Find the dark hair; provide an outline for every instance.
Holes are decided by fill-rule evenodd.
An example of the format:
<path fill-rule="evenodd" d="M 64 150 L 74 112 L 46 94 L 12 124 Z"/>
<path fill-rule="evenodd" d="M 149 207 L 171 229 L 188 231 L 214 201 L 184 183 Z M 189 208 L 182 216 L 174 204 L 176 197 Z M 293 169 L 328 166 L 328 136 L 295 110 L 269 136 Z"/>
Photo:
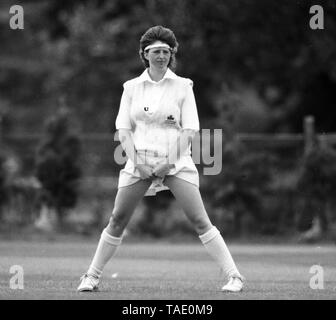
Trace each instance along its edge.
<path fill-rule="evenodd" d="M 149 63 L 147 59 L 145 59 L 144 54 L 144 49 L 149 45 L 157 41 L 163 42 L 167 44 L 172 48 L 171 53 L 171 57 L 168 66 L 169 68 L 174 69 L 176 68 L 176 59 L 175 55 L 177 51 L 178 47 L 178 43 L 174 34 L 172 30 L 169 29 L 162 26 L 155 26 L 148 29 L 142 36 L 140 40 L 140 45 L 139 54 L 142 61 L 145 67 L 149 67 Z"/>

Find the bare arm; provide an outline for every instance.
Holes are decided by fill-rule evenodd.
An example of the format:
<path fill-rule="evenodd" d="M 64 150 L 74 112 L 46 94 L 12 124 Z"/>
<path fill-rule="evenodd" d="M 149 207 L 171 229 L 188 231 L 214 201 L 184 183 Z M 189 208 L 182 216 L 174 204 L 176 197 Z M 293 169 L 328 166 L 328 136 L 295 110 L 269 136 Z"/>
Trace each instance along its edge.
<path fill-rule="evenodd" d="M 119 129 L 118 133 L 119 135 L 119 140 L 123 149 L 125 152 L 128 158 L 135 164 L 140 162 L 138 158 L 136 150 L 134 144 L 133 139 L 131 135 L 131 131 L 127 129 Z"/>

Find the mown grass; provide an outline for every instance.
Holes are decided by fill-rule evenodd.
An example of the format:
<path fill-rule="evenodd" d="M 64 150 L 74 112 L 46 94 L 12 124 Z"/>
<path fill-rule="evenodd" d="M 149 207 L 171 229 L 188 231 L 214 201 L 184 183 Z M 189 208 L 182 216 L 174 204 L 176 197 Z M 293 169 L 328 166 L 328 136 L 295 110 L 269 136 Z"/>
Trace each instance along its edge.
<path fill-rule="evenodd" d="M 187 300 L 196 299 L 200 300 L 251 299 L 336 299 L 336 247 L 332 245 L 315 245 L 243 244 L 228 244 L 235 260 L 241 272 L 247 279 L 244 292 L 237 294 L 222 293 L 220 289 L 225 281 L 221 276 L 219 270 L 200 243 L 176 243 L 160 242 L 132 243 L 126 240 L 115 256 L 105 268 L 99 291 L 95 293 L 77 293 L 76 289 L 79 283 L 79 278 L 87 269 L 96 248 L 96 241 L 65 241 L 0 241 L 0 299 L 75 299 L 154 300 Z M 10 278 L 15 275 L 9 272 L 11 265 L 21 265 L 24 271 L 24 290 L 12 290 L 9 285 Z M 309 272 L 312 265 L 322 265 L 324 272 L 324 290 L 312 290 L 309 285 L 311 278 L 315 275 Z"/>

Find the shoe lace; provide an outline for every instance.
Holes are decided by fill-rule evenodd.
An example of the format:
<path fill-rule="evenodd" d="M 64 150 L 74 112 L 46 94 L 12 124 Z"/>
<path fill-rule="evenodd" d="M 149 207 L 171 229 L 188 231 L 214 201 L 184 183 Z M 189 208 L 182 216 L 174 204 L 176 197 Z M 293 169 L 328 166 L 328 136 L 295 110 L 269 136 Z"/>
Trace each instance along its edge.
<path fill-rule="evenodd" d="M 239 273 L 237 275 L 235 274 L 228 277 L 229 278 L 229 282 L 227 283 L 231 283 L 232 282 L 234 278 L 240 279 L 243 283 L 245 281 L 245 277 Z M 220 278 L 223 278 L 224 277 L 224 273 L 225 273 L 223 269 L 221 267 L 219 273 Z"/>
<path fill-rule="evenodd" d="M 239 277 L 233 277 L 231 278 L 230 279 L 231 283 L 229 283 L 233 286 L 241 286 L 243 284 L 243 280 Z"/>
<path fill-rule="evenodd" d="M 93 275 L 90 275 L 86 273 L 87 274 L 83 274 L 85 275 L 81 276 L 80 280 L 82 281 L 84 279 L 88 279 L 90 281 L 91 285 L 93 285 L 94 287 L 95 284 L 93 279 L 95 279 L 93 278 L 97 279 L 99 278 Z"/>

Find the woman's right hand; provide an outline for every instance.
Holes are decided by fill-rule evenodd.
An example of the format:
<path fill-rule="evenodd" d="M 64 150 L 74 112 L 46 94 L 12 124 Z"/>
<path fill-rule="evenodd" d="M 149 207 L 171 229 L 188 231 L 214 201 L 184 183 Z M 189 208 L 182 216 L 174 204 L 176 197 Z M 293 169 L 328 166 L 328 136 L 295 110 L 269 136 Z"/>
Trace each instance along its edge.
<path fill-rule="evenodd" d="M 142 180 L 149 179 L 153 178 L 152 173 L 153 175 L 153 171 L 152 168 L 144 164 L 137 164 L 136 167 L 139 171 L 140 172 L 140 176 Z"/>

